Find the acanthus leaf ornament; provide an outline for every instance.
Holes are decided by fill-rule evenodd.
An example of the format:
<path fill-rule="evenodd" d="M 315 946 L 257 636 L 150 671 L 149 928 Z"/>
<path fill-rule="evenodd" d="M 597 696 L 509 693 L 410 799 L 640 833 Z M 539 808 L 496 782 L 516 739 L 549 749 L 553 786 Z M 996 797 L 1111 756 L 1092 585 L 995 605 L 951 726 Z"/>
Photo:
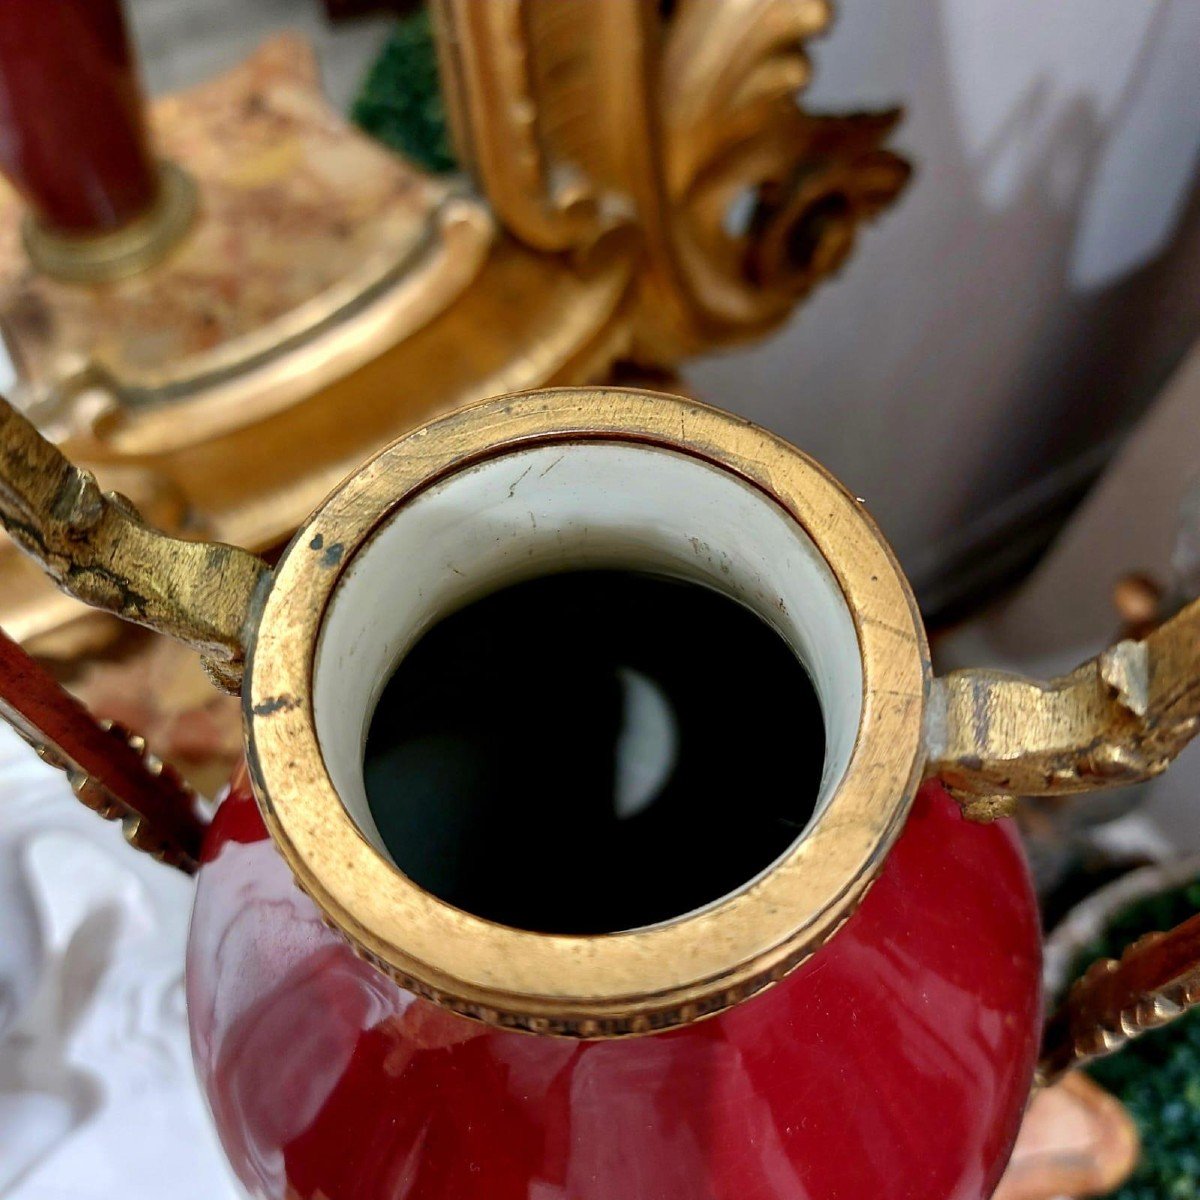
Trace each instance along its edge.
<path fill-rule="evenodd" d="M 437 0 L 444 70 L 459 150 L 500 219 L 519 238 L 538 248 L 586 258 L 597 242 L 618 232 L 638 259 L 633 303 L 626 312 L 626 356 L 659 367 L 699 351 L 758 337 L 784 320 L 807 291 L 840 268 L 862 223 L 875 217 L 902 192 L 911 171 L 903 159 L 883 146 L 899 119 L 897 110 L 830 116 L 809 114 L 797 100 L 810 78 L 807 44 L 828 29 L 833 12 L 827 0 L 682 0 L 668 10 L 647 0 L 510 0 L 484 5 L 465 0 Z M 621 55 L 603 52 L 619 43 Z"/>

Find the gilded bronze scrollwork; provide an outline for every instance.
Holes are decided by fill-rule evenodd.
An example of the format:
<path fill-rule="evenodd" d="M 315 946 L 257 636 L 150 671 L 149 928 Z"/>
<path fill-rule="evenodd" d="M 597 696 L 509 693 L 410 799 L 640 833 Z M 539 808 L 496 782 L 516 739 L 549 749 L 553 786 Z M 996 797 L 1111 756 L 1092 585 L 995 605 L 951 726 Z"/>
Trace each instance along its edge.
<path fill-rule="evenodd" d="M 927 713 L 928 773 L 942 778 L 970 816 L 984 820 L 1012 812 L 1018 797 L 1077 793 L 1138 782 L 1159 775 L 1200 729 L 1200 603 L 1197 599 L 1141 639 L 1122 641 L 1062 678 L 1045 683 L 976 668 L 951 673 L 935 682 Z"/>
<path fill-rule="evenodd" d="M 467 0 L 438 0 L 435 5 L 457 145 L 505 226 L 533 247 L 584 256 L 608 232 L 624 228 L 638 261 L 632 306 L 625 313 L 627 355 L 647 364 L 668 365 L 690 354 L 762 335 L 782 321 L 817 282 L 836 271 L 849 252 L 859 227 L 894 201 L 909 179 L 909 165 L 883 145 L 900 117 L 897 111 L 817 117 L 796 102 L 810 77 L 807 43 L 827 30 L 833 15 L 828 0 L 681 0 L 665 17 L 650 0 L 505 0 L 484 6 Z"/>
<path fill-rule="evenodd" d="M 1119 960 L 1102 959 L 1094 963 L 1073 986 L 1047 1028 L 1039 1070 L 1039 1081 L 1050 1084 L 1071 1068 L 1119 1050 L 1126 1042 L 1176 1019 L 1200 1004 L 1200 914 L 1169 931 L 1148 933 L 1127 948 Z"/>

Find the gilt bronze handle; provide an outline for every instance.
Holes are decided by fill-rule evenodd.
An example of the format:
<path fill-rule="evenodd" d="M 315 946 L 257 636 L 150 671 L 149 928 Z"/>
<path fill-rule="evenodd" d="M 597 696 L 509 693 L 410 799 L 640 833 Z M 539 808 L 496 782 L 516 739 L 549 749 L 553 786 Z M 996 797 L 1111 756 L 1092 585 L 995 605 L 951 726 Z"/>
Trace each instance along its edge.
<path fill-rule="evenodd" d="M 1070 794 L 1132 784 L 1159 775 L 1200 729 L 1200 600 L 1195 600 L 1140 640 L 1123 640 L 1062 678 L 1043 683 L 994 671 L 971 669 L 956 671 L 934 681 L 926 717 L 927 775 L 941 778 L 971 818 L 986 820 L 1013 813 L 1018 797 Z"/>
<path fill-rule="evenodd" d="M 182 540 L 146 526 L 131 503 L 119 494 L 102 492 L 92 474 L 75 466 L 9 403 L 0 399 L 0 520 L 16 544 L 40 563 L 62 590 L 83 602 L 177 638 L 198 650 L 217 686 L 235 693 L 240 685 L 254 598 L 269 576 L 267 565 L 252 553 L 226 544 Z"/>

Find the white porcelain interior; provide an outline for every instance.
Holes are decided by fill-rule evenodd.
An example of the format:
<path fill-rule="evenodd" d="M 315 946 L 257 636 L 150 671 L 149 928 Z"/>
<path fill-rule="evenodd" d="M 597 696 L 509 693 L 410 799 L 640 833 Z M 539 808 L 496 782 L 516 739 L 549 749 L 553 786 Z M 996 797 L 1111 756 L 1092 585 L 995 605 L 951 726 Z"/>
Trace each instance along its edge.
<path fill-rule="evenodd" d="M 831 799 L 849 762 L 860 722 L 863 682 L 856 628 L 841 590 L 813 541 L 787 513 L 757 489 L 716 466 L 685 454 L 635 443 L 590 441 L 537 447 L 495 458 L 452 475 L 397 509 L 345 568 L 324 620 L 314 667 L 315 726 L 326 767 L 347 810 L 374 846 L 386 854 L 369 809 L 363 778 L 363 753 L 368 726 L 380 693 L 402 656 L 439 618 L 500 587 L 561 570 L 602 567 L 647 570 L 711 586 L 751 607 L 785 638 L 814 679 L 826 723 L 826 761 L 815 813 Z M 717 640 L 696 646 L 697 656 L 721 654 Z"/>

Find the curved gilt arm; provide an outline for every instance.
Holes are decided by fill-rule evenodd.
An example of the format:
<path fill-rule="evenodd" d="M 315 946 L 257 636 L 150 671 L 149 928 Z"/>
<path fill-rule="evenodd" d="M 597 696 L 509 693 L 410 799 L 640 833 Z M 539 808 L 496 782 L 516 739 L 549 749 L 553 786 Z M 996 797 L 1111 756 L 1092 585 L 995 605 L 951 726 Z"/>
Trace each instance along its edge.
<path fill-rule="evenodd" d="M 927 775 L 940 777 L 970 818 L 988 820 L 1011 813 L 1017 797 L 1075 793 L 1130 784 L 1160 774 L 1200 728 L 1200 602 L 1195 600 L 1140 641 L 1123 641 L 1058 680 L 1042 683 L 998 672 L 979 670 L 956 671 L 934 682 L 926 733 L 928 756 Z"/>
<path fill-rule="evenodd" d="M 0 631 L 0 714 L 36 751 L 42 760 L 66 773 L 73 792 L 84 805 L 108 820 L 120 820 L 127 841 L 134 847 L 191 875 L 199 866 L 206 823 L 197 806 L 197 797 L 170 767 L 148 751 L 144 739 L 96 718 L 18 645 Z"/>
<path fill-rule="evenodd" d="M 72 465 L 26 418 L 0 398 L 0 521 L 16 544 L 36 560 L 65 592 L 88 604 L 175 637 L 199 650 L 217 685 L 235 692 L 239 687 L 252 599 L 269 570 L 264 562 L 248 552 L 225 544 L 184 541 L 145 526 L 130 502 L 118 494 L 102 492 L 91 474 Z"/>
<path fill-rule="evenodd" d="M 1149 933 L 1128 947 L 1119 960 L 1104 959 L 1097 962 L 1073 985 L 1064 1003 L 1047 1026 L 1038 1071 L 1039 1082 L 1050 1083 L 1074 1067 L 1116 1051 L 1136 1036 L 1172 1021 L 1200 1003 L 1200 914 L 1165 933 Z"/>

